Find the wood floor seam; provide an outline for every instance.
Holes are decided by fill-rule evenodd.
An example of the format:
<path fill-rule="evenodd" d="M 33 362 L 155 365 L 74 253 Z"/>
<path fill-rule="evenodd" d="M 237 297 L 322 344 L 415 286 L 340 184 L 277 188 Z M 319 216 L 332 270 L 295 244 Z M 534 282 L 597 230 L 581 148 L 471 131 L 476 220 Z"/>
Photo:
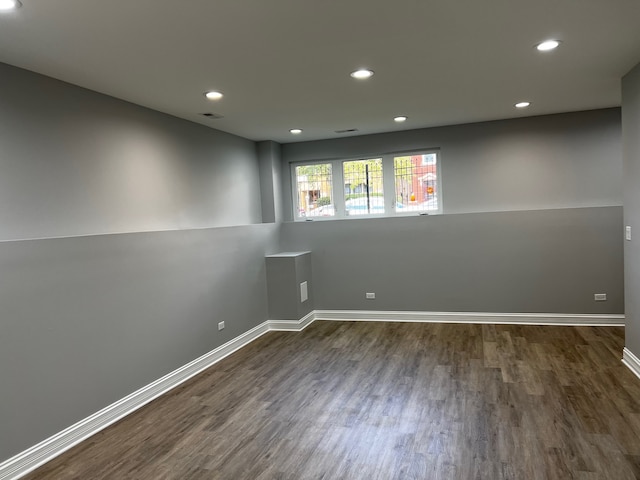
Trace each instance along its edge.
<path fill-rule="evenodd" d="M 27 480 L 177 479 L 264 480 L 367 479 L 527 480 L 570 479 L 626 480 L 640 478 L 640 380 L 619 361 L 624 347 L 624 327 L 563 326 L 315 321 L 300 332 L 269 332 L 156 400 L 23 478 Z"/>

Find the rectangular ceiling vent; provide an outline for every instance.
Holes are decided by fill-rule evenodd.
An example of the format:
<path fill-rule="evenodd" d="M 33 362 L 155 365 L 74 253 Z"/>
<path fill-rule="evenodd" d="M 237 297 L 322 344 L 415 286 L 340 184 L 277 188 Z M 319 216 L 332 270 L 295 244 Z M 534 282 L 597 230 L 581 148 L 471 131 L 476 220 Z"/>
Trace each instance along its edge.
<path fill-rule="evenodd" d="M 211 119 L 220 119 L 224 116 L 216 113 L 202 113 L 201 115 Z"/>
<path fill-rule="evenodd" d="M 356 128 L 350 128 L 352 129 L 337 130 L 334 132 L 339 134 L 348 133 L 356 132 L 359 130 Z"/>

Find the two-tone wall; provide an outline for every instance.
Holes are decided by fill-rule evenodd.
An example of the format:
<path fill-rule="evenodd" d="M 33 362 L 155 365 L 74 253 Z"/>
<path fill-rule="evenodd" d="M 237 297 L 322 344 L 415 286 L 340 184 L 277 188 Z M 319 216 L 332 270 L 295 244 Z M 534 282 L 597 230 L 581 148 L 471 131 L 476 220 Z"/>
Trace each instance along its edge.
<path fill-rule="evenodd" d="M 441 163 L 443 216 L 285 222 L 280 240 L 285 250 L 312 250 L 317 309 L 572 313 L 623 313 L 622 168 L 620 109 L 608 109 L 538 117 L 289 144 L 282 147 L 285 218 L 292 219 L 291 163 L 336 158 L 365 158 L 389 152 L 440 148 Z M 607 302 L 594 302 L 594 293 L 607 293 Z M 376 293 L 376 300 L 365 300 L 366 292 Z"/>
<path fill-rule="evenodd" d="M 258 158 L 254 142 L 187 122 L 9 66 L 0 64 L 0 461 L 7 459 L 243 333 L 267 319 L 267 296 L 264 254 L 277 252 L 278 225 L 262 223 Z M 217 331 L 218 321 L 225 321 L 226 329 Z"/>
<path fill-rule="evenodd" d="M 313 300 L 316 309 L 591 313 L 623 313 L 622 260 L 622 171 L 619 109 L 283 145 L 267 142 L 256 143 L 5 65 L 0 67 L 0 463 L 76 422 L 259 325 L 268 318 L 265 253 L 312 250 Z M 291 223 L 290 162 L 315 159 L 353 157 L 416 148 L 441 148 L 444 216 Z M 608 293 L 608 302 L 594 304 L 593 293 Z M 363 298 L 369 290 L 378 294 L 373 304 Z"/>

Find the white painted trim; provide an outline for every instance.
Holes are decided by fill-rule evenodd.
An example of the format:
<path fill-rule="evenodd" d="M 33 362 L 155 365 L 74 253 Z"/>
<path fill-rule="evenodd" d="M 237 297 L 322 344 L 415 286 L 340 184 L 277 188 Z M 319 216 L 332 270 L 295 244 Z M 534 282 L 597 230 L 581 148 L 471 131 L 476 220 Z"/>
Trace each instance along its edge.
<path fill-rule="evenodd" d="M 219 347 L 200 357 L 88 417 L 32 447 L 9 459 L 0 464 L 0 480 L 16 480 L 56 457 L 86 439 L 102 430 L 191 378 L 259 337 L 270 330 L 268 322 L 264 322 L 259 325 Z"/>
<path fill-rule="evenodd" d="M 594 314 L 558 314 L 536 313 L 496 313 L 474 312 L 426 312 L 404 311 L 370 311 L 348 310 L 315 310 L 315 320 L 369 321 L 413 322 L 434 323 L 465 323 L 498 324 L 548 325 L 569 326 L 624 326 L 625 315 L 608 314 L 604 315 Z"/>
<path fill-rule="evenodd" d="M 460 323 L 530 324 L 534 325 L 580 325 L 599 326 L 624 325 L 624 315 L 541 314 L 533 313 L 514 314 L 507 313 L 435 312 L 315 310 L 299 320 L 268 320 L 219 347 L 116 402 L 34 446 L 0 464 L 0 480 L 16 480 L 63 453 L 69 449 L 186 381 L 269 331 L 301 331 L 316 320 L 374 321 Z M 640 378 L 640 361 L 625 347 L 622 361 Z"/>
<path fill-rule="evenodd" d="M 271 320 L 267 321 L 270 331 L 293 331 L 298 332 L 303 330 L 315 320 L 315 313 L 316 312 L 312 311 L 299 320 Z"/>
<path fill-rule="evenodd" d="M 623 350 L 623 355 L 622 362 L 640 379 L 640 359 L 633 354 L 626 346 Z"/>

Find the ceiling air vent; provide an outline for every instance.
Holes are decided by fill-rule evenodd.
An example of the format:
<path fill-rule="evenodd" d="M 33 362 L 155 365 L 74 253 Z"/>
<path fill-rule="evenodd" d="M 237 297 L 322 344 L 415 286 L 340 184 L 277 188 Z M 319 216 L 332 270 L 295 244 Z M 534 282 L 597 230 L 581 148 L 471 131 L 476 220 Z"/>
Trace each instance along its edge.
<path fill-rule="evenodd" d="M 359 130 L 356 128 L 352 128 L 350 129 L 337 130 L 334 132 L 340 134 L 347 133 L 357 132 Z"/>
<path fill-rule="evenodd" d="M 216 113 L 202 113 L 201 115 L 211 119 L 220 119 L 224 116 Z"/>

